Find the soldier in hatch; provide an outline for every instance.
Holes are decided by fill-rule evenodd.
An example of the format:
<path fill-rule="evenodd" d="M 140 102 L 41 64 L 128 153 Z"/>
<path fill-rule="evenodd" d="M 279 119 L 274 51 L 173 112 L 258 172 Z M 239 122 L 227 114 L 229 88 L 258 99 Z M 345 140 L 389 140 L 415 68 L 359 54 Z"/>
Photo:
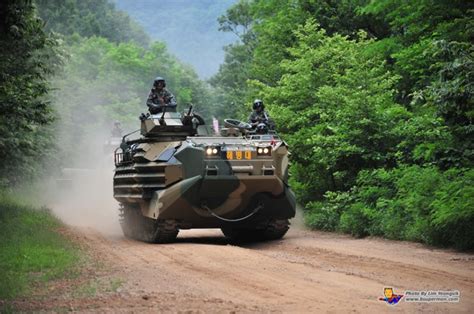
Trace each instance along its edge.
<path fill-rule="evenodd" d="M 261 128 L 261 133 L 265 133 L 264 131 L 269 130 L 267 129 L 273 130 L 275 127 L 273 120 L 269 117 L 268 113 L 264 110 L 264 105 L 262 100 L 258 99 L 256 99 L 253 104 L 253 112 L 250 114 L 248 123 L 252 125 L 252 128 L 256 129 L 258 132 Z"/>
<path fill-rule="evenodd" d="M 175 98 L 173 94 L 166 89 L 166 83 L 164 78 L 160 77 L 155 77 L 154 83 L 147 100 L 147 105 L 151 114 L 157 114 L 161 112 L 165 106 L 166 108 L 166 112 L 176 112 L 176 106 L 177 106 Z"/>
<path fill-rule="evenodd" d="M 114 137 L 122 137 L 122 131 L 121 124 L 117 119 L 114 123 L 114 126 L 112 130 L 111 131 L 111 136 Z"/>

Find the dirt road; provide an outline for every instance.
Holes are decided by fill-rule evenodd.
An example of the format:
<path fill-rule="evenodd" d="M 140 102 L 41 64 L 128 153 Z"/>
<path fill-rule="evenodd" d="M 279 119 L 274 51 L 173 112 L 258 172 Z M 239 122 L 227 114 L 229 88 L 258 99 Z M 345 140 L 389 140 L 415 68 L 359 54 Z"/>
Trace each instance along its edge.
<path fill-rule="evenodd" d="M 38 304 L 39 308 L 52 309 L 63 306 L 77 311 L 124 312 L 188 311 L 209 312 L 353 312 L 470 312 L 474 312 L 474 255 L 434 249 L 417 244 L 376 239 L 355 239 L 348 236 L 292 229 L 283 240 L 239 246 L 229 245 L 219 230 L 193 230 L 180 232 L 177 243 L 165 245 L 153 245 L 125 239 L 119 233 L 106 235 L 90 228 L 75 228 L 72 235 L 105 265 L 104 277 L 121 279 L 122 285 L 116 292 L 77 298 L 60 298 L 49 304 Z M 398 305 L 392 306 L 377 299 L 383 296 L 383 287 L 394 287 L 394 293 L 402 294 L 407 290 L 457 290 L 461 292 L 460 303 L 408 303 L 401 301 Z"/>

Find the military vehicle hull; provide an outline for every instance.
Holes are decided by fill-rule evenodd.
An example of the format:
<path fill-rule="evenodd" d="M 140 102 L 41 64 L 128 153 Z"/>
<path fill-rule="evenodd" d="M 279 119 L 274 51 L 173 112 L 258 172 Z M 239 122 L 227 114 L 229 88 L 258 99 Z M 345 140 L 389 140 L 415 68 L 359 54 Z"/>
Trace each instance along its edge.
<path fill-rule="evenodd" d="M 221 228 L 225 235 L 235 240 L 264 240 L 280 238 L 287 232 L 289 224 L 287 220 L 295 216 L 295 198 L 287 183 L 288 175 L 288 150 L 286 144 L 282 141 L 256 139 L 242 136 L 229 138 L 196 133 L 165 132 L 170 128 L 159 127 L 159 121 L 141 127 L 149 135 L 126 143 L 128 148 L 116 153 L 116 168 L 114 178 L 114 197 L 121 203 L 122 225 L 125 235 L 145 241 L 162 243 L 172 241 L 176 236 L 179 229 L 200 228 Z M 158 126 L 154 138 L 149 130 Z"/>

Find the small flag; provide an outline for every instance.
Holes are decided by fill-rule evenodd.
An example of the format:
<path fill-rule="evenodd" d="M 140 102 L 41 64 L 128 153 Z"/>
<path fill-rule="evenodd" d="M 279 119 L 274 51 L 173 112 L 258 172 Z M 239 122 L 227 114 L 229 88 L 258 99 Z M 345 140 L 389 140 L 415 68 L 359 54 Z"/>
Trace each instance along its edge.
<path fill-rule="evenodd" d="M 219 132 L 219 123 L 218 119 L 217 119 L 214 117 L 212 117 L 213 128 L 216 134 L 220 133 Z"/>

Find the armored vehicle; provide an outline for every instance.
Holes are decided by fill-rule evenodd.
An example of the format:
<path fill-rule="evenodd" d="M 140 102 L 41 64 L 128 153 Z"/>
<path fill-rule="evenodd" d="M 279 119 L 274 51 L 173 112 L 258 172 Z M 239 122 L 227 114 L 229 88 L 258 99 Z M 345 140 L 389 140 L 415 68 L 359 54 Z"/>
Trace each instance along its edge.
<path fill-rule="evenodd" d="M 161 114 L 141 116 L 141 136 L 132 140 L 130 135 L 124 137 L 120 147 L 115 152 L 114 197 L 120 204 L 122 230 L 125 236 L 148 242 L 160 243 L 173 242 L 180 229 L 201 228 L 220 228 L 225 236 L 235 241 L 253 241 L 279 239 L 289 230 L 289 219 L 295 216 L 295 197 L 288 185 L 288 146 L 274 133 L 256 134 L 247 123 L 228 119 L 219 134 L 215 134 L 204 124 L 204 120 L 190 108 L 186 113 L 166 112 Z"/>

